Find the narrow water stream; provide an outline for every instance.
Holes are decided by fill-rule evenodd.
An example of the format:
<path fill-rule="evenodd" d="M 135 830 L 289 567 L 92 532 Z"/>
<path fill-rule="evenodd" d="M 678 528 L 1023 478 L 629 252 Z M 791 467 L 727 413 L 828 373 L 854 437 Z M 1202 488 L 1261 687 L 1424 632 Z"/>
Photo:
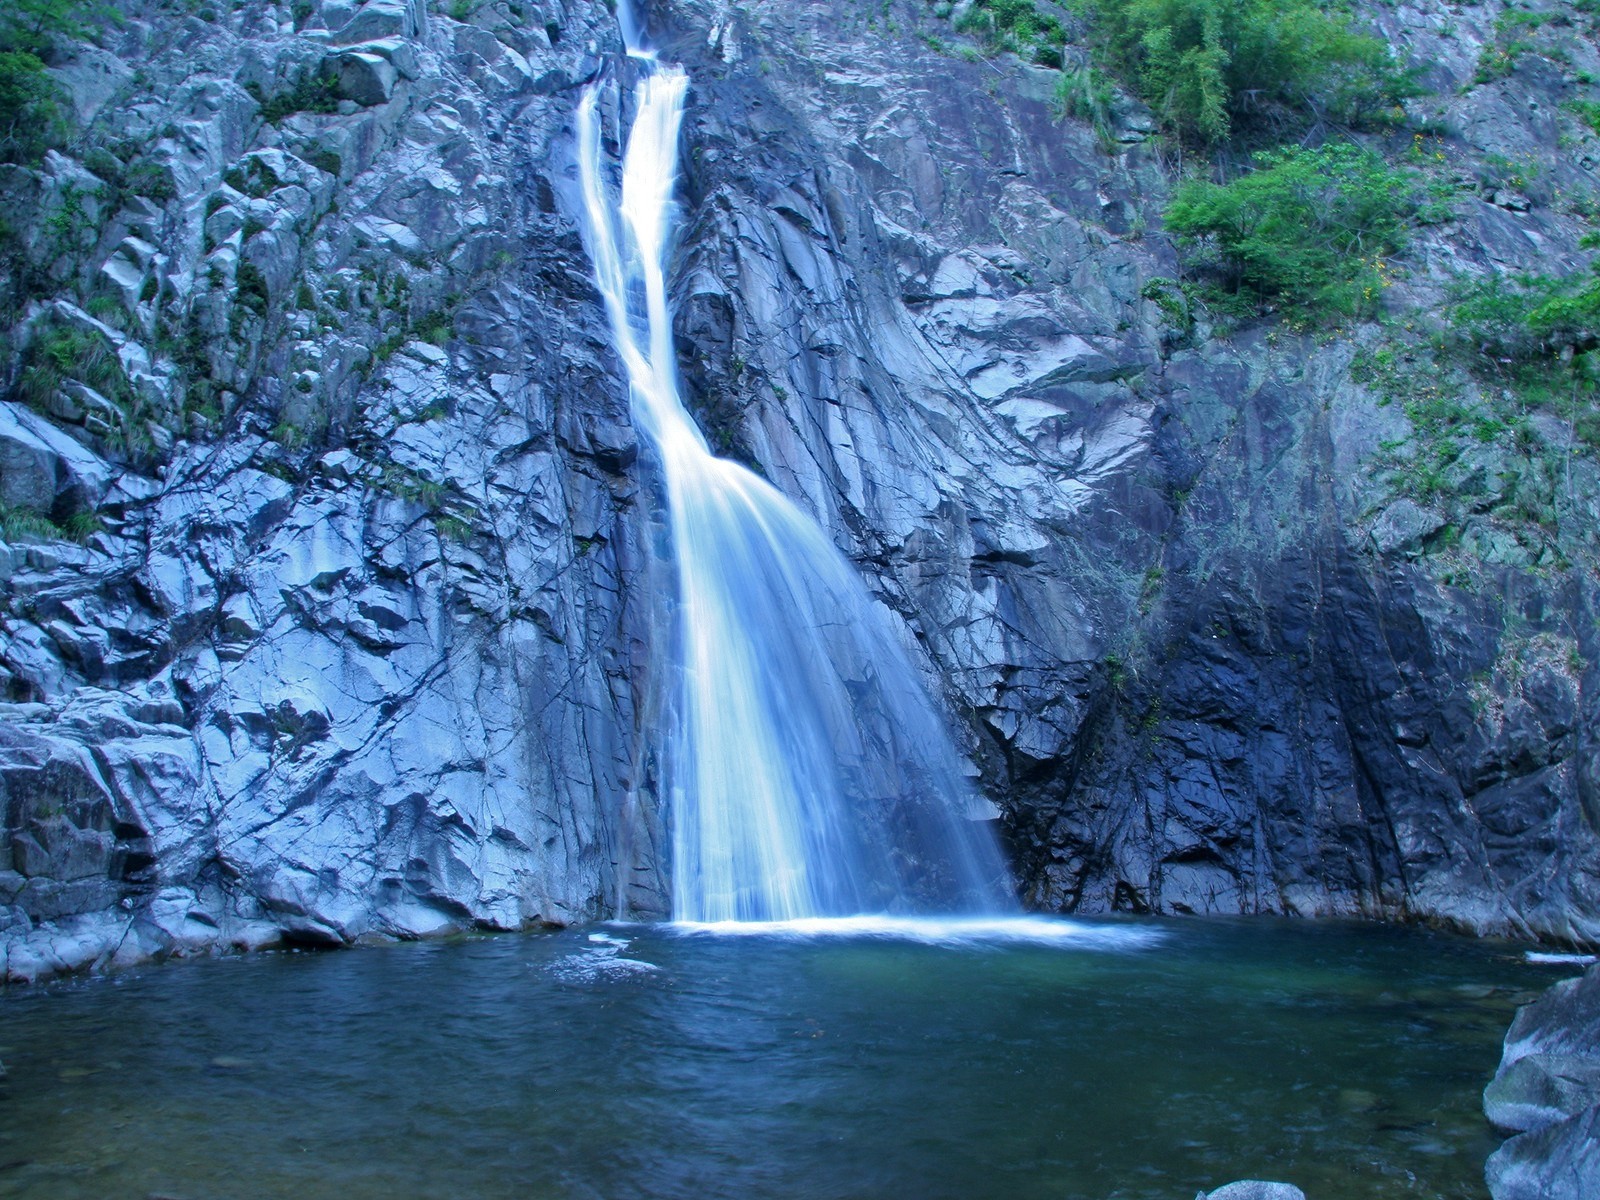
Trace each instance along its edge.
<path fill-rule="evenodd" d="M 1482 1161 L 1495 1144 L 1478 1105 L 1514 1007 L 1564 972 L 1525 964 L 1517 947 L 1373 926 L 1194 920 L 1077 923 L 1067 939 L 936 943 L 885 937 L 722 936 L 646 926 L 190 963 L 0 995 L 0 1196 L 476 1200 L 495 1198 L 1049 1198 L 1191 1200 L 1196 1189 L 1247 1176 L 1292 1180 L 1316 1200 L 1483 1197 Z"/>

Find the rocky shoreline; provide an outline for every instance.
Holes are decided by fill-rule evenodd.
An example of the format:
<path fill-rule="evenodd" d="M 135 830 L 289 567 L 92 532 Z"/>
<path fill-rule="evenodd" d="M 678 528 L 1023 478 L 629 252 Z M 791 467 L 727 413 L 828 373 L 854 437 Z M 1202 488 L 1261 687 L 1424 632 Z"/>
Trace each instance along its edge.
<path fill-rule="evenodd" d="M 1484 1112 L 1496 1130 L 1512 1136 L 1489 1158 L 1485 1175 L 1494 1200 L 1587 1200 L 1600 1194 L 1600 963 L 1580 977 L 1559 982 L 1536 1001 L 1521 1008 L 1506 1036 L 1503 1055 L 1495 1077 L 1484 1092 Z"/>

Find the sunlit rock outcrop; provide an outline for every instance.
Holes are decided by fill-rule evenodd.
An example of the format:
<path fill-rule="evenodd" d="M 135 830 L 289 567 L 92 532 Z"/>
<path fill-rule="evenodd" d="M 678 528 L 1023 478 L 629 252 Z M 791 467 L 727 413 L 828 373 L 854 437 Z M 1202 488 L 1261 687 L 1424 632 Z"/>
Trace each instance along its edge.
<path fill-rule="evenodd" d="M 571 131 L 577 89 L 620 50 L 611 14 L 593 3 L 243 3 L 191 15 L 152 1 L 55 69 L 87 130 L 82 143 L 1 172 L 7 296 L 17 302 L 0 424 L 1 577 L 0 918 L 13 976 L 284 938 L 320 943 L 665 911 L 651 634 L 662 598 L 656 482 L 638 447 L 578 231 Z M 684 389 L 713 447 L 752 465 L 821 521 L 893 613 L 983 792 L 999 806 L 1026 902 L 1043 910 L 1360 914 L 1592 944 L 1600 935 L 1595 456 L 1542 416 L 1517 433 L 1545 464 L 1533 513 L 1527 466 L 1488 440 L 1452 465 L 1458 501 L 1397 486 L 1392 462 L 1423 436 L 1374 370 L 1382 327 L 1298 331 L 1272 319 L 1233 328 L 1185 295 L 1161 214 L 1176 168 L 1139 104 L 1121 97 L 1105 130 L 1059 115 L 1053 70 L 965 54 L 933 6 L 898 0 L 889 19 L 854 2 L 681 2 L 654 11 L 655 34 L 691 74 L 674 297 Z M 1565 65 L 1533 55 L 1506 78 L 1473 82 L 1499 10 L 1404 4 L 1365 13 L 1433 92 L 1408 104 L 1453 174 L 1452 218 L 1417 233 L 1385 302 L 1397 324 L 1442 305 L 1455 273 L 1582 270 L 1583 206 L 1600 143 L 1561 107 L 1600 62 L 1580 38 Z M 1499 169 L 1513 149 L 1539 171 Z"/>

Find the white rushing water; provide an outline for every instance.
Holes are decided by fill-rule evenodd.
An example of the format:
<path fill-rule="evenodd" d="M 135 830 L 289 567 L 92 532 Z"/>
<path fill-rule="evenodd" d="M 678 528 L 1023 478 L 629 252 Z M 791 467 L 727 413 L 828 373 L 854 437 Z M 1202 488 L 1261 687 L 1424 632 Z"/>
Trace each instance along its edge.
<path fill-rule="evenodd" d="M 654 448 L 663 475 L 676 580 L 673 628 L 661 631 L 672 651 L 661 759 L 672 830 L 673 916 L 692 923 L 770 922 L 871 913 L 998 913 L 1012 909 L 1005 873 L 990 829 L 970 819 L 983 811 L 884 611 L 819 526 L 773 487 L 738 464 L 714 456 L 679 397 L 666 280 L 679 133 L 688 81 L 682 68 L 662 63 L 640 41 L 639 24 L 624 3 L 620 14 L 637 82 L 618 194 L 611 184 L 602 150 L 599 83 L 587 89 L 577 112 L 579 164 L 590 254 L 629 385 L 634 422 Z"/>

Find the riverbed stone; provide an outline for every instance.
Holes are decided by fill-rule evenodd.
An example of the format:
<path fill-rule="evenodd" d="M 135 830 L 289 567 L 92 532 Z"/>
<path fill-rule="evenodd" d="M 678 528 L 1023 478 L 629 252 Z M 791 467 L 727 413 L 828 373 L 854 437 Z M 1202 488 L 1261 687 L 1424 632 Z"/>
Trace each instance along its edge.
<path fill-rule="evenodd" d="M 1306 1194 L 1299 1187 L 1287 1183 L 1255 1180 L 1243 1180 L 1229 1183 L 1208 1192 L 1199 1193 L 1195 1200 L 1306 1200 Z"/>

